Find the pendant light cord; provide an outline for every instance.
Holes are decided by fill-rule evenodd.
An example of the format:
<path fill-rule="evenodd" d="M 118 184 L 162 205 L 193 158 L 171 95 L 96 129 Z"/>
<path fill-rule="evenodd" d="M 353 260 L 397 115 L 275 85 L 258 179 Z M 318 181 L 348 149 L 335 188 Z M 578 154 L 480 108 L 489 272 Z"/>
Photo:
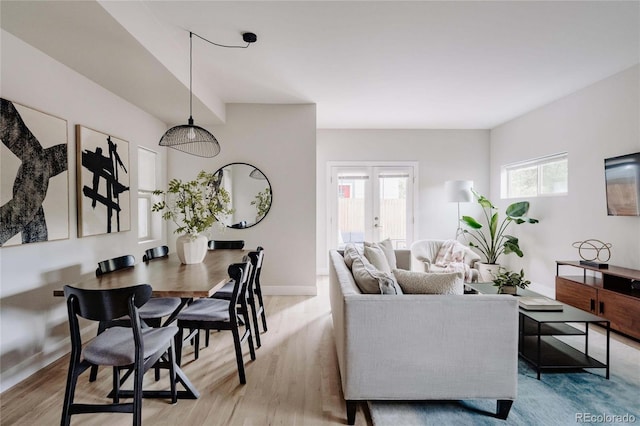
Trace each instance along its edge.
<path fill-rule="evenodd" d="M 190 34 L 192 34 L 205 41 L 213 45 L 226 48 L 247 48 L 251 43 L 248 42 L 245 46 L 239 45 L 225 45 L 216 43 L 209 40 L 195 33 L 190 32 Z"/>
<path fill-rule="evenodd" d="M 192 121 L 192 70 L 192 37 L 193 33 L 191 31 L 190 34 L 190 81 L 189 79 L 190 85 L 190 119 L 188 120 Z"/>

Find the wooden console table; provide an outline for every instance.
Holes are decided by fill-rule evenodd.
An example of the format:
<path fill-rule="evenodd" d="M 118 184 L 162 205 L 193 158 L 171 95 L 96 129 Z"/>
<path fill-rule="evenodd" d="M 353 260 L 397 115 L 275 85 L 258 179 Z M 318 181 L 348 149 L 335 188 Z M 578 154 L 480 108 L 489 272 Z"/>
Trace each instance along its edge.
<path fill-rule="evenodd" d="M 600 268 L 581 264 L 577 261 L 556 261 L 556 300 L 597 315 L 604 316 L 611 321 L 611 329 L 615 330 L 636 339 L 640 339 L 640 289 L 632 289 L 632 283 L 640 283 L 640 270 L 611 266 L 607 268 Z M 573 270 L 577 268 L 582 270 L 580 275 L 560 275 L 560 266 L 569 267 Z M 596 271 L 600 276 L 587 275 L 587 271 Z"/>

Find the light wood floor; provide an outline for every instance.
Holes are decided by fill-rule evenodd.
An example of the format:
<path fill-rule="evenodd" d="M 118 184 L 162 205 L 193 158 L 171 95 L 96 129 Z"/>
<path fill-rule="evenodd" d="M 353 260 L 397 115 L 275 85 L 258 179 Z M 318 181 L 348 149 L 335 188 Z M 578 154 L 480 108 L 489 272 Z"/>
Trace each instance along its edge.
<path fill-rule="evenodd" d="M 164 400 L 144 399 L 143 420 L 146 425 L 335 425 L 346 424 L 346 413 L 340 385 L 333 337 L 326 276 L 318 279 L 319 296 L 315 297 L 290 296 L 282 297 L 266 296 L 269 331 L 262 335 L 263 346 L 257 350 L 257 360 L 249 361 L 248 349 L 244 349 L 247 380 L 247 385 L 239 385 L 231 336 L 228 332 L 212 332 L 210 346 L 202 350 L 198 360 L 194 362 L 191 346 L 185 346 L 182 368 L 201 394 L 199 400 L 179 400 L 175 406 Z M 52 425 L 59 424 L 69 357 L 64 357 L 1 395 L 0 425 Z M 611 342 L 611 357 L 612 373 L 624 375 L 633 374 L 640 380 L 640 343 L 612 333 Z M 110 369 L 102 368 L 96 382 L 88 383 L 88 372 L 80 377 L 76 401 L 103 402 L 111 383 Z M 131 425 L 131 416 L 126 414 L 73 415 L 71 425 Z M 590 340 L 597 346 L 591 354 L 600 356 L 605 345 L 604 337 L 596 328 Z M 356 425 L 371 425 L 371 421 L 365 404 L 359 404 Z M 153 372 L 145 376 L 146 388 L 167 386 L 165 375 L 157 385 L 153 380 Z"/>
<path fill-rule="evenodd" d="M 231 332 L 212 332 L 209 347 L 201 350 L 199 359 L 194 361 L 192 348 L 185 345 L 182 368 L 202 396 L 197 400 L 179 400 L 175 406 L 164 400 L 145 399 L 143 405 L 143 422 L 148 425 L 333 425 L 346 424 L 346 412 L 340 386 L 327 290 L 328 280 L 322 277 L 319 281 L 319 295 L 315 297 L 299 296 L 267 296 L 265 300 L 269 330 L 262 335 L 262 347 L 256 351 L 256 361 L 250 361 L 248 350 L 244 344 L 247 385 L 239 385 Z M 59 425 L 68 364 L 68 355 L 1 394 L 0 424 L 5 425 Z M 76 402 L 103 402 L 110 389 L 111 377 L 110 369 L 101 368 L 96 382 L 88 383 L 88 371 L 80 377 L 76 394 Z M 128 414 L 88 414 L 72 416 L 71 425 L 131 425 L 132 417 Z M 371 424 L 365 404 L 360 404 L 356 419 L 357 426 Z M 154 388 L 153 371 L 145 375 L 145 388 Z M 158 387 L 169 386 L 164 373 Z"/>

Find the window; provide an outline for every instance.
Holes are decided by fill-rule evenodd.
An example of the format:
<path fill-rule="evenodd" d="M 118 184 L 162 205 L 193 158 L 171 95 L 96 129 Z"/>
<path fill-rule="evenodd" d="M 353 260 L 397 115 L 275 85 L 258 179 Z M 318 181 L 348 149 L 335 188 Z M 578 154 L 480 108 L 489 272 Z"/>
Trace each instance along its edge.
<path fill-rule="evenodd" d="M 568 156 L 566 152 L 558 154 L 547 156 L 503 166 L 501 170 L 501 198 L 509 198 L 534 197 L 549 195 L 563 195 L 568 193 Z"/>
<path fill-rule="evenodd" d="M 162 229 L 161 217 L 160 213 L 150 211 L 153 203 L 157 201 L 153 193 L 156 188 L 156 153 L 145 148 L 139 147 L 138 150 L 138 242 L 144 242 L 154 240 L 161 239 Z"/>

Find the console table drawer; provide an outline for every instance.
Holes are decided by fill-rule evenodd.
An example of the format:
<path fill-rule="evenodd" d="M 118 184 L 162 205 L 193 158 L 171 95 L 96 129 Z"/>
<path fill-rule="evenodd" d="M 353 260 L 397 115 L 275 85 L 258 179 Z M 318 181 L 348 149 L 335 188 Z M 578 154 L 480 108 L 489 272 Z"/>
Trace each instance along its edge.
<path fill-rule="evenodd" d="M 573 306 L 579 309 L 596 314 L 598 295 L 597 290 L 586 285 L 580 284 L 570 280 L 558 276 L 556 279 L 556 300 Z"/>

